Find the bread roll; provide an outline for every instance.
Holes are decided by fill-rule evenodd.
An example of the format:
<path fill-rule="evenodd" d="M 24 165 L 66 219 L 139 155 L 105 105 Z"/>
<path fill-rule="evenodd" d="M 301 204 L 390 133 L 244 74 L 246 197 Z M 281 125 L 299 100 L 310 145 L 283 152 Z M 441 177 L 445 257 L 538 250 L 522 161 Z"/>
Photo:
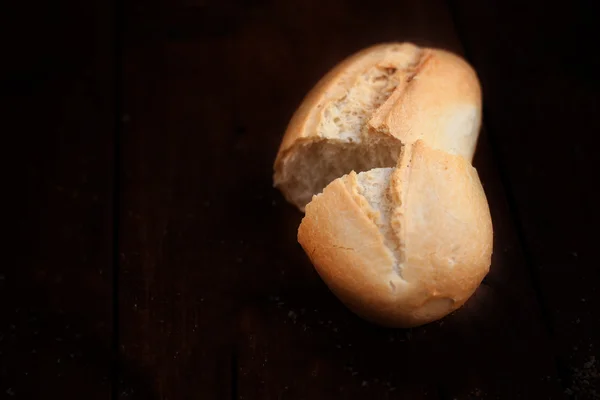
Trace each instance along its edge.
<path fill-rule="evenodd" d="M 346 59 L 324 76 L 309 93 L 291 119 L 279 149 L 274 166 L 274 185 L 281 190 L 285 198 L 302 211 L 313 195 L 319 193 L 332 180 L 352 171 L 360 172 L 375 168 L 395 166 L 403 144 L 410 144 L 421 138 L 431 147 L 441 149 L 451 154 L 458 154 L 471 161 L 476 145 L 481 122 L 481 92 L 476 73 L 463 59 L 451 53 L 438 49 L 420 48 L 410 43 L 390 43 L 370 47 Z"/>
<path fill-rule="evenodd" d="M 275 160 L 274 184 L 289 202 L 305 213 L 298 231 L 298 240 L 323 280 L 344 304 L 365 319 L 390 327 L 414 327 L 439 319 L 460 307 L 473 293 L 489 270 L 492 255 L 493 233 L 489 207 L 476 170 L 471 166 L 481 123 L 481 90 L 475 72 L 462 58 L 442 50 L 421 48 L 409 43 L 392 43 L 372 47 L 353 55 L 330 71 L 309 93 L 291 119 Z"/>
<path fill-rule="evenodd" d="M 389 327 L 413 327 L 437 320 L 460 307 L 474 292 L 488 272 L 491 261 L 493 238 L 492 224 L 487 201 L 476 171 L 464 157 L 432 149 L 419 140 L 413 145 L 404 146 L 397 168 L 379 168 L 360 173 L 352 172 L 332 182 L 308 204 L 298 232 L 298 240 L 323 280 L 337 297 L 350 309 L 365 319 Z"/>

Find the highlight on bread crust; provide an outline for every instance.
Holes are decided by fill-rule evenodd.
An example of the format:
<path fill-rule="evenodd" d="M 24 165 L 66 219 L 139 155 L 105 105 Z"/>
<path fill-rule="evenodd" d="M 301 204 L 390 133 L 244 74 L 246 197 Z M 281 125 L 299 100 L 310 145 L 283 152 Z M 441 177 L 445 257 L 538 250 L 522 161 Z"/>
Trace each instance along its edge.
<path fill-rule="evenodd" d="M 420 48 L 410 43 L 390 43 L 371 47 L 355 54 L 342 62 L 321 79 L 306 97 L 290 121 L 278 152 L 274 167 L 274 185 L 279 188 L 287 200 L 302 211 L 310 199 L 334 179 L 351 171 L 362 172 L 375 168 L 394 167 L 403 145 L 423 138 L 431 147 L 443 149 L 453 154 L 460 154 L 469 160 L 472 158 L 481 122 L 481 95 L 478 80 L 472 68 L 458 56 L 438 49 Z"/>
<path fill-rule="evenodd" d="M 413 327 L 440 319 L 460 307 L 474 292 L 490 269 L 493 239 L 492 223 L 487 201 L 476 171 L 463 157 L 430 148 L 420 140 L 413 145 L 406 146 L 396 168 L 382 168 L 360 173 L 352 172 L 333 181 L 307 205 L 306 212 L 298 231 L 298 240 L 325 283 L 347 307 L 365 319 L 390 327 Z"/>

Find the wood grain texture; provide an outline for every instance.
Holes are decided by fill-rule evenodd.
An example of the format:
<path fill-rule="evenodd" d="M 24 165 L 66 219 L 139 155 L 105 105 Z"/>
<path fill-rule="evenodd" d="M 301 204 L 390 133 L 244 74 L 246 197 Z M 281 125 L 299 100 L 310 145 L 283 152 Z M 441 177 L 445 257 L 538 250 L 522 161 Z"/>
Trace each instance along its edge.
<path fill-rule="evenodd" d="M 600 100 L 597 73 L 600 62 L 597 52 L 588 52 L 599 30 L 595 18 L 598 14 L 598 4 L 584 1 L 553 5 L 537 1 L 526 3 L 504 2 L 498 3 L 456 0 L 452 2 L 457 24 L 469 55 L 480 74 L 486 96 L 485 109 L 492 137 L 511 196 L 514 214 L 520 222 L 521 235 L 545 311 L 565 393 L 573 398 L 600 399 L 600 378 L 597 361 L 600 357 L 600 336 L 595 329 L 600 318 L 599 271 L 596 256 L 599 218 L 593 188 L 600 177 L 595 160 L 600 125 L 596 116 Z"/>
<path fill-rule="evenodd" d="M 121 239 L 120 300 L 121 349 L 125 367 L 121 398 L 233 398 L 248 399 L 357 398 L 561 398 L 554 362 L 535 297 L 486 137 L 482 138 L 476 161 L 491 205 L 496 231 L 493 271 L 467 307 L 440 322 L 414 330 L 385 330 L 361 321 L 342 307 L 316 275 L 297 243 L 296 232 L 301 216 L 271 187 L 272 162 L 286 124 L 308 89 L 333 65 L 356 50 L 380 41 L 404 39 L 461 52 L 450 15 L 443 2 L 378 1 L 207 2 L 190 0 L 173 2 L 128 2 L 125 59 L 125 132 L 123 136 L 123 185 L 120 234 Z"/>
<path fill-rule="evenodd" d="M 110 395 L 110 372 L 112 328 L 112 165 L 114 121 L 113 59 L 110 3 L 66 1 L 58 4 L 38 5 L 34 13 L 30 4 L 14 2 L 9 10 L 3 9 L 1 25 L 5 29 L 0 84 L 3 97 L 2 116 L 4 177 L 3 181 L 4 219 L 8 241 L 4 240 L 4 258 L 0 265 L 0 398 L 33 399 L 45 398 L 68 399 L 107 399 Z"/>

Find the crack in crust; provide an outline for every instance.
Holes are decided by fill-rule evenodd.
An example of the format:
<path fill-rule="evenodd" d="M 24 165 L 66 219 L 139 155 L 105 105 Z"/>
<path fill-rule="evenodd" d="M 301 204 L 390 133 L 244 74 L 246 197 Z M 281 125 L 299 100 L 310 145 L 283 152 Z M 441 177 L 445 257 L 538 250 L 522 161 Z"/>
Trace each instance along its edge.
<path fill-rule="evenodd" d="M 406 246 L 406 224 L 405 219 L 407 204 L 408 192 L 410 188 L 410 180 L 412 157 L 412 145 L 408 145 L 403 147 L 399 158 L 398 165 L 394 171 L 390 184 L 389 192 L 392 197 L 392 203 L 397 205 L 393 210 L 390 220 L 390 228 L 389 233 L 394 239 L 398 245 L 395 254 L 397 261 L 395 271 L 399 277 L 403 278 L 402 271 L 406 258 L 407 251 Z"/>
<path fill-rule="evenodd" d="M 402 280 L 406 281 L 402 273 L 403 266 L 406 261 L 406 243 L 404 239 L 406 235 L 405 216 L 407 194 L 409 187 L 411 167 L 412 145 L 403 146 L 397 168 L 388 168 L 376 169 L 358 174 L 352 173 L 344 178 L 347 189 L 356 203 L 368 218 L 375 224 L 382 235 L 384 245 L 389 251 L 393 260 L 392 270 Z"/>

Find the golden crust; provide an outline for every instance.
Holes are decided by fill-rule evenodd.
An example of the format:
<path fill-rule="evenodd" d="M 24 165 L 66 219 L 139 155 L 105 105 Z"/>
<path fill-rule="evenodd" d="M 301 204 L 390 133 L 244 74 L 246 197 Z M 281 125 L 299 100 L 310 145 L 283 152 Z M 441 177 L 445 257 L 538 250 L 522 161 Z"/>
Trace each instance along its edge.
<path fill-rule="evenodd" d="M 493 243 L 492 223 L 487 201 L 476 171 L 465 158 L 434 149 L 419 140 L 413 145 L 407 145 L 391 180 L 391 190 L 401 194 L 394 202 L 394 214 L 400 216 L 399 224 L 392 226 L 403 244 L 401 255 L 395 254 L 385 244 L 384 235 L 371 217 L 367 203 L 358 199 L 357 180 L 354 172 L 333 181 L 307 205 L 306 212 L 298 231 L 298 240 L 323 280 L 342 302 L 357 314 L 366 319 L 383 325 L 395 327 L 413 327 L 439 319 L 460 307 L 470 297 L 489 270 Z M 393 267 L 399 261 L 399 270 Z"/>
<path fill-rule="evenodd" d="M 471 163 L 473 157 L 481 124 L 481 91 L 477 77 L 473 69 L 461 58 L 451 53 L 437 49 L 425 49 L 416 70 L 406 83 L 398 88 L 386 103 L 376 111 L 369 122 L 370 127 L 377 131 L 387 131 L 407 145 L 421 139 L 429 146 L 453 154 L 461 155 Z"/>

